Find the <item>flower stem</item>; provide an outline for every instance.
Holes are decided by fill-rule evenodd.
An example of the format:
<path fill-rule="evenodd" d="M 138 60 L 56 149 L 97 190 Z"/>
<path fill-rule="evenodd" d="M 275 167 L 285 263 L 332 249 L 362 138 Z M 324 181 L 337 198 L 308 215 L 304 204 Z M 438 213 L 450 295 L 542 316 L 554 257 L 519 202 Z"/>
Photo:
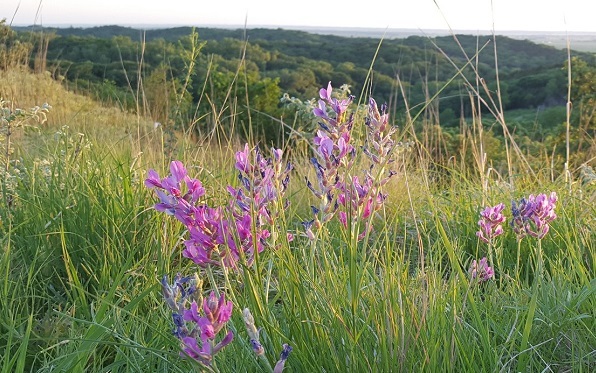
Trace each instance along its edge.
<path fill-rule="evenodd" d="M 522 340 L 520 348 L 520 354 L 516 371 L 529 371 L 528 367 L 529 351 L 526 351 L 532 326 L 537 305 L 537 300 L 539 288 L 542 280 L 543 272 L 542 274 L 543 269 L 541 239 L 538 239 L 538 243 L 536 253 L 536 262 L 537 262 L 532 289 L 532 297 L 530 301 L 523 332 Z"/>
<path fill-rule="evenodd" d="M 211 264 L 208 264 L 207 267 L 206 272 L 213 289 L 218 297 L 220 296 L 219 289 L 215 280 Z"/>
<path fill-rule="evenodd" d="M 517 241 L 517 251 L 515 272 L 516 276 L 516 279 L 519 283 L 520 275 L 520 259 L 521 245 L 521 241 L 519 238 Z"/>

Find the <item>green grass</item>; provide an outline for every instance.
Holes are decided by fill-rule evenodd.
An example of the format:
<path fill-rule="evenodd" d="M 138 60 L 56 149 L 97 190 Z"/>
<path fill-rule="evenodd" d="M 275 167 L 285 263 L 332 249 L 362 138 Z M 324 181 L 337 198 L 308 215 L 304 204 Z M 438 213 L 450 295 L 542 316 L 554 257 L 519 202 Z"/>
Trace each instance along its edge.
<path fill-rule="evenodd" d="M 248 306 L 254 316 L 268 360 L 274 365 L 284 342 L 294 347 L 285 369 L 293 372 L 434 371 L 561 371 L 588 372 L 596 370 L 596 220 L 596 187 L 577 183 L 567 184 L 558 178 L 550 182 L 550 172 L 516 176 L 514 186 L 491 175 L 485 188 L 471 170 L 449 167 L 441 169 L 442 178 L 434 178 L 428 161 L 414 152 L 404 155 L 404 166 L 387 189 L 391 197 L 374 222 L 375 230 L 366 242 L 356 243 L 333 221 L 312 245 L 302 234 L 301 221 L 307 219 L 311 197 L 302 180 L 310 172 L 304 159 L 291 159 L 297 165 L 290 186 L 290 205 L 280 220 L 283 228 L 296 234 L 296 240 L 259 255 L 256 265 L 237 273 L 214 272 L 218 287 L 235 303 L 230 328 L 236 332 L 235 341 L 216 356 L 216 369 L 223 372 L 260 371 L 264 367 L 253 355 L 242 320 L 242 309 Z M 54 137 L 58 125 L 21 139 L 17 183 L 9 208 L 5 199 L 0 210 L 0 366 L 3 372 L 187 372 L 201 367 L 179 356 L 179 343 L 173 335 L 170 315 L 161 295 L 159 280 L 165 274 L 198 272 L 206 295 L 213 287 L 206 273 L 181 256 L 182 225 L 151 208 L 156 198 L 142 184 L 149 168 L 156 168 L 162 175 L 169 160 L 163 155 L 160 131 L 149 132 L 138 141 L 121 132 L 101 131 L 89 123 L 81 130 L 72 116 L 71 128 Z M 495 281 L 472 287 L 466 271 L 472 259 L 487 256 L 486 248 L 475 236 L 480 208 L 550 190 L 558 193 L 557 217 L 542 244 L 544 276 L 539 287 L 533 289 L 537 242 L 525 238 L 519 247 L 520 264 L 517 268 L 518 243 L 508 228 L 500 243 L 501 257 Z M 237 182 L 232 158 L 240 143 L 193 143 L 180 141 L 172 156 L 185 162 L 191 175 L 204 183 L 210 205 L 226 203 L 225 185 Z M 84 129 L 90 130 L 91 148 L 76 146 Z M 526 349 L 521 351 L 527 324 Z M 535 295 L 535 311 L 529 309 Z"/>

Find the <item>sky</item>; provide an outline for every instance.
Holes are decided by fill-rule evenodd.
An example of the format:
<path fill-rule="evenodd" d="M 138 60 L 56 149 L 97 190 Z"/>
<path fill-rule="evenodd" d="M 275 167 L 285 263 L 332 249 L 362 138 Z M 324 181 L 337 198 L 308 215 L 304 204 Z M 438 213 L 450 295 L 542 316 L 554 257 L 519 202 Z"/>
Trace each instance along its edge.
<path fill-rule="evenodd" d="M 74 26 L 88 25 L 163 26 L 182 25 L 187 26 L 244 25 L 248 27 L 275 26 L 348 27 L 433 30 L 442 29 L 471 30 L 522 31 L 564 31 L 596 32 L 596 0 L 368 0 L 183 0 L 0 0 L 0 19 L 5 18 L 14 25 L 28 25 L 32 24 Z"/>

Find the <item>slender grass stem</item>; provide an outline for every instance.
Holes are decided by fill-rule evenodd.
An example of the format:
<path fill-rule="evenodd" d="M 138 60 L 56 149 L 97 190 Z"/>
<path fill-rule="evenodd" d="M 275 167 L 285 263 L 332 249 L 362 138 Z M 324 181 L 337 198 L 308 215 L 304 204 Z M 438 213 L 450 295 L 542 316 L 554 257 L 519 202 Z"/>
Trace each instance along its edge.
<path fill-rule="evenodd" d="M 542 239 L 537 239 L 536 256 L 536 265 L 532 289 L 532 296 L 529 304 L 523 331 L 522 339 L 520 347 L 520 354 L 517 366 L 517 371 L 528 371 L 529 358 L 532 351 L 527 349 L 537 306 L 537 301 L 543 276 L 542 260 Z"/>

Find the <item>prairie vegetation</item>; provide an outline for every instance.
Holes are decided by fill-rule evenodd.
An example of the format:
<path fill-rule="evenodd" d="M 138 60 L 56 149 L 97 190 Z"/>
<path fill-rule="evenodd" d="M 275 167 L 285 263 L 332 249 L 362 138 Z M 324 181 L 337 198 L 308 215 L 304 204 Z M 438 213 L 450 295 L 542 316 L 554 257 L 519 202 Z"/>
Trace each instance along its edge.
<path fill-rule="evenodd" d="M 343 82 L 335 66 L 329 65 L 329 76 L 278 104 L 283 94 L 275 77 L 251 73 L 251 61 L 239 54 L 232 58 L 204 55 L 210 46 L 192 35 L 179 45 L 178 61 L 144 72 L 142 60 L 157 52 L 146 48 L 134 68 L 122 70 L 129 81 L 122 90 L 110 82 L 89 82 L 87 86 L 62 72 L 35 71 L 36 43 L 17 38 L 7 26 L 0 25 L 6 42 L 0 48 L 0 81 L 3 173 L 0 206 L 0 366 L 3 372 L 94 372 L 281 371 L 311 372 L 316 371 L 594 371 L 596 367 L 596 191 L 594 123 L 594 64 L 578 58 L 572 61 L 570 78 L 563 70 L 563 99 L 573 102 L 567 121 L 555 122 L 549 135 L 541 138 L 539 130 L 512 127 L 503 108 L 502 86 L 486 87 L 473 50 L 463 62 L 445 56 L 439 67 L 452 77 L 430 83 L 419 102 L 406 93 L 412 88 L 398 73 L 390 83 L 395 96 L 384 96 L 377 90 L 375 49 L 381 57 L 386 45 L 369 41 L 369 66 L 358 79 Z M 442 125 L 442 113 L 433 96 L 446 90 L 450 79 L 461 79 L 469 111 L 452 129 Z M 248 54 L 256 47 L 245 43 L 238 51 Z M 46 108 L 45 116 L 28 108 Z M 292 66 L 287 73 L 297 73 L 301 66 Z M 192 316 L 191 300 L 199 305 Z M 198 211 L 211 211 L 200 220 Z M 259 93 L 276 92 L 265 99 Z M 172 75 L 178 62 L 181 73 Z M 474 68 L 460 75 L 463 66 Z M 210 319 L 208 311 L 222 316 Z M 432 80 L 428 69 L 422 77 Z"/>

